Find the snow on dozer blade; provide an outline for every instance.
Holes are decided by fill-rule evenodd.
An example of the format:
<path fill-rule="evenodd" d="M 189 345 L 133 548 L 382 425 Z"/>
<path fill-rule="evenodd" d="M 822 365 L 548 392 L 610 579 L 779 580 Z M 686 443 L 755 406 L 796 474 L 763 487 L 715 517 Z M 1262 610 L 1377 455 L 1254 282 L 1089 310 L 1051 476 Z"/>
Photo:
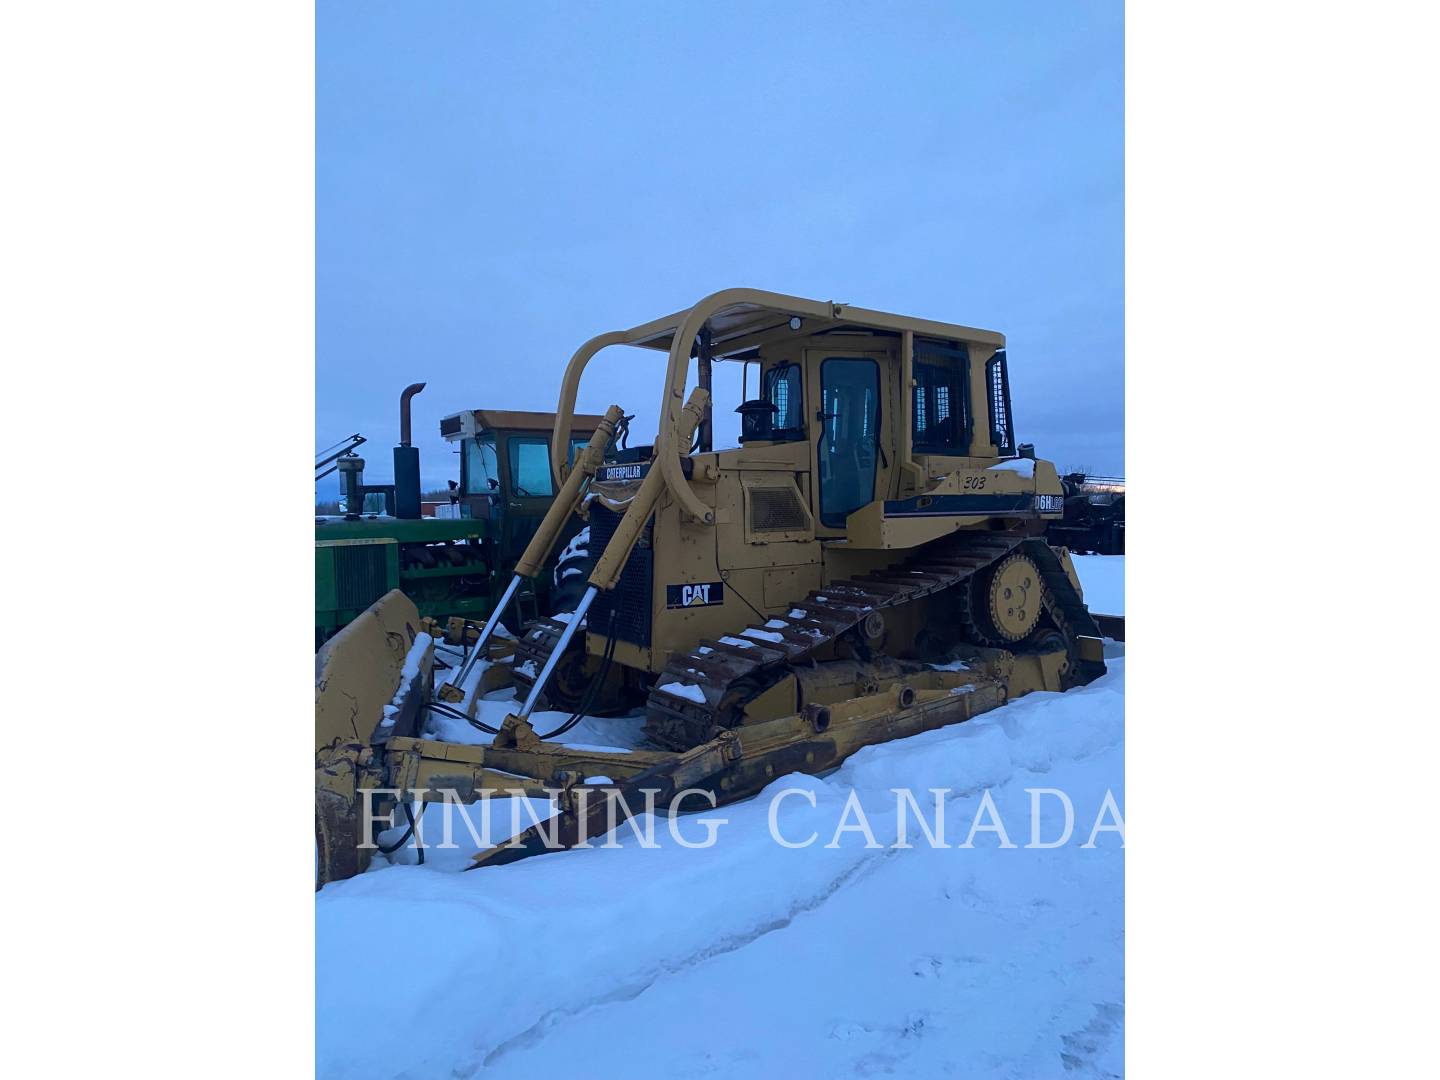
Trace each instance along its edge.
<path fill-rule="evenodd" d="M 414 603 L 397 589 L 385 595 L 323 645 L 315 659 L 317 887 L 364 872 L 377 849 L 374 838 L 398 812 L 397 794 L 423 788 L 422 801 L 437 801 L 449 793 L 467 803 L 488 795 L 546 797 L 547 792 L 590 776 L 629 778 L 663 763 L 672 755 L 657 753 L 591 753 L 529 739 L 521 746 L 477 746 L 422 739 L 424 709 L 436 698 L 434 624 L 420 617 Z M 482 691 L 489 688 L 482 675 L 469 682 Z M 467 712 L 473 713 L 478 694 L 471 693 Z"/>
<path fill-rule="evenodd" d="M 366 769 L 373 757 L 373 747 L 383 744 L 390 731 L 413 728 L 428 689 L 434 658 L 434 639 L 422 630 L 422 621 L 415 604 L 398 589 L 384 595 L 321 647 L 316 656 L 315 714 L 316 718 L 316 828 L 320 867 L 318 885 L 364 871 L 372 852 L 360 847 L 360 790 L 374 781 Z"/>

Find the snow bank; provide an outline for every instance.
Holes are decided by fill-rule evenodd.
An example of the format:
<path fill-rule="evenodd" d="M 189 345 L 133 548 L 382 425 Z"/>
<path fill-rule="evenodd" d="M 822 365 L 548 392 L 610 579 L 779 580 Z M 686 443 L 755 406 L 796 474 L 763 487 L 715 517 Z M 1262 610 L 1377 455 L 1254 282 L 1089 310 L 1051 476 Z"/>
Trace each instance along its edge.
<path fill-rule="evenodd" d="M 830 1076 L 855 1074 L 1037 1076 L 1119 1072 L 1123 1017 L 1123 853 L 1114 834 L 1082 849 L 1107 788 L 1123 806 L 1123 650 L 1115 646 L 1108 676 L 1068 694 L 1035 694 L 964 724 L 861 751 L 828 777 L 782 776 L 758 798 L 678 821 L 683 836 L 695 842 L 704 834 L 701 818 L 725 819 L 717 845 L 704 850 L 680 847 L 658 823 L 655 851 L 642 848 L 622 825 L 622 847 L 557 853 L 463 875 L 394 865 L 325 888 L 317 897 L 317 1072 L 320 1077 L 532 1076 L 577 1061 L 592 1075 Z M 987 787 L 1014 843 L 1028 843 L 1030 788 L 1063 788 L 1075 802 L 1075 839 L 1053 850 L 999 849 L 994 835 L 982 832 L 971 849 L 897 848 L 894 786 L 912 789 L 929 819 L 928 786 L 951 789 L 943 811 L 947 843 L 963 842 Z M 884 847 L 869 849 L 856 833 L 826 847 L 852 791 Z M 808 793 L 781 801 L 776 824 L 792 840 L 818 833 L 815 845 L 791 851 L 774 843 L 768 830 L 769 796 L 788 787 Z M 1059 812 L 1046 822 L 1048 841 L 1062 827 Z"/>
<path fill-rule="evenodd" d="M 1124 600 L 1124 556 L 1072 555 L 1072 561 L 1080 578 L 1086 604 L 1092 611 L 1102 614 L 1124 615 L 1125 611 Z"/>

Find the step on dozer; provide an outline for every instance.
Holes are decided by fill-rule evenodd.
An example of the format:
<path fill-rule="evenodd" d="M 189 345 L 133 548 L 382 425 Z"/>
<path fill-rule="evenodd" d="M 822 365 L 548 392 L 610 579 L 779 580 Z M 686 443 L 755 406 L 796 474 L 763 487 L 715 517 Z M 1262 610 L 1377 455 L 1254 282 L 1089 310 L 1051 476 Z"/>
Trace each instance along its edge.
<path fill-rule="evenodd" d="M 375 848 L 361 839 L 363 789 L 391 793 L 370 801 L 383 812 L 407 789 L 429 799 L 524 794 L 551 797 L 558 811 L 550 820 L 476 856 L 476 865 L 492 865 L 599 837 L 628 812 L 698 789 L 721 802 L 747 797 L 785 773 L 829 771 L 860 747 L 963 721 L 1034 690 L 1064 691 L 1104 674 L 1101 626 L 1087 609 L 1068 552 L 1045 543 L 1045 528 L 1062 514 L 1063 490 L 1054 466 L 1016 443 L 1003 336 L 991 331 L 741 288 L 715 294 L 676 314 L 590 339 L 571 358 L 561 385 L 550 461 L 560 491 L 465 663 L 433 691 L 431 646 L 396 603 L 352 635 L 350 627 L 328 646 L 333 672 L 337 654 L 379 655 L 384 635 L 387 665 L 366 675 L 378 684 L 350 711 L 316 707 L 322 882 L 359 872 Z M 532 621 L 514 644 L 513 675 L 521 703 L 484 747 L 424 740 L 421 715 L 433 700 L 473 718 L 491 668 L 473 661 L 490 655 L 496 626 L 524 580 L 538 574 L 571 513 L 586 518 L 594 566 L 579 605 L 567 619 Z M 624 410 L 613 405 L 572 465 L 570 429 L 581 375 L 598 350 L 619 344 L 666 353 L 659 431 L 653 446 L 615 449 Z M 627 752 L 577 751 L 555 740 L 588 713 L 643 707 L 647 747 Z M 714 362 L 744 363 L 759 396 L 739 403 L 739 447 L 715 450 L 710 395 Z M 571 719 L 543 737 L 529 723 L 537 706 L 559 702 Z M 1105 636 L 1123 638 L 1123 619 L 1103 616 Z"/>

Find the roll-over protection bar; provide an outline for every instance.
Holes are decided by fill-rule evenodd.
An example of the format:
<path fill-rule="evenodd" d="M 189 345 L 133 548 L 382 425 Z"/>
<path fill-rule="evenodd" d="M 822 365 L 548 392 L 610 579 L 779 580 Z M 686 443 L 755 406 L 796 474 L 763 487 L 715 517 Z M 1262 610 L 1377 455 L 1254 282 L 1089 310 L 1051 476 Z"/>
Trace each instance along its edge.
<path fill-rule="evenodd" d="M 659 348 L 669 334 L 669 355 L 654 453 L 667 485 L 691 518 L 713 525 L 715 512 L 699 499 L 684 476 L 680 458 L 690 451 L 680 434 L 691 348 L 704 325 L 716 315 L 734 309 L 806 319 L 808 334 L 818 326 L 849 325 L 904 332 L 916 333 L 998 347 L 1004 346 L 1004 337 L 999 333 L 761 290 L 736 288 L 711 293 L 686 310 L 632 328 L 598 335 L 583 344 L 571 357 L 562 380 L 551 447 L 551 463 L 557 487 L 564 481 L 568 468 L 569 438 L 580 379 L 589 360 L 602 349 L 617 343 Z M 724 356 L 724 340 L 716 340 L 716 355 Z"/>

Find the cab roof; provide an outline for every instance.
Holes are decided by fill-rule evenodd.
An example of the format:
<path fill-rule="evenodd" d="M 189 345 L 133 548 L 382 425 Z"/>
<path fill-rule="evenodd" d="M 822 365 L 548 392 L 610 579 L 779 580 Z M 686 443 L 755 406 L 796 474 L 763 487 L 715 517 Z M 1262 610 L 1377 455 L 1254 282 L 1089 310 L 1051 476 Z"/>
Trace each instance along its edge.
<path fill-rule="evenodd" d="M 513 410 L 477 409 L 448 415 L 441 420 L 441 434 L 448 439 L 462 435 L 462 418 L 470 416 L 477 431 L 501 429 L 510 429 L 549 433 L 553 431 L 555 424 L 555 413 Z M 576 413 L 571 429 L 577 434 L 593 434 L 603 419 L 602 415 Z"/>
<path fill-rule="evenodd" d="M 898 333 L 908 331 L 923 336 L 1005 347 L 1004 334 L 983 329 L 869 309 L 831 301 L 820 301 L 750 289 L 730 289 L 701 301 L 711 310 L 706 321 L 710 327 L 713 354 L 716 359 L 736 358 L 757 344 L 827 332 L 861 331 Z M 668 351 L 674 335 L 694 308 L 689 308 L 632 328 L 625 334 L 627 344 Z M 800 323 L 792 328 L 791 319 Z"/>

